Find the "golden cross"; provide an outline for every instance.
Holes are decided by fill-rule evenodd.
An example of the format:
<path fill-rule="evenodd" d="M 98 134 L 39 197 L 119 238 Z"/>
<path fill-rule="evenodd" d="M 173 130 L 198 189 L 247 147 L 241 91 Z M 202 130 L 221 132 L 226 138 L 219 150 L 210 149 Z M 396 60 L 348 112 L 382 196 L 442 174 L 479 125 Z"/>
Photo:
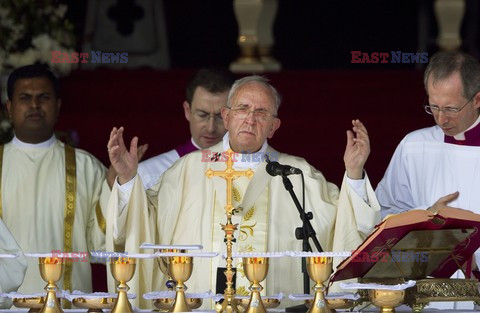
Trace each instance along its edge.
<path fill-rule="evenodd" d="M 214 171 L 209 168 L 204 174 L 209 178 L 215 176 L 220 177 L 225 179 L 227 183 L 227 203 L 225 209 L 227 213 L 227 218 L 231 218 L 232 213 L 234 209 L 232 202 L 233 180 L 241 176 L 245 176 L 249 178 L 253 177 L 254 173 L 251 169 L 244 171 L 237 171 L 233 169 L 233 159 L 234 153 L 230 148 L 226 153 L 227 160 L 226 162 L 227 168 L 223 171 Z"/>

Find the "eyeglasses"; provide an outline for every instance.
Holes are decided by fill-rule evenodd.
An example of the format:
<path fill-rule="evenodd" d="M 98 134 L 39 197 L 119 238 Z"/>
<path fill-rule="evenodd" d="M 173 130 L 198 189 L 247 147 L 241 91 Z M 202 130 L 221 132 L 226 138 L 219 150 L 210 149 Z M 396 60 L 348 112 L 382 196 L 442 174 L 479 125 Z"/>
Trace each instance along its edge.
<path fill-rule="evenodd" d="M 216 114 L 209 113 L 204 111 L 194 111 L 193 114 L 194 118 L 197 122 L 204 123 L 208 122 L 211 119 L 209 118 L 213 118 L 214 122 L 218 124 L 223 123 L 223 121 L 222 117 L 220 113 Z"/>
<path fill-rule="evenodd" d="M 275 115 L 264 109 L 258 109 L 252 110 L 247 106 L 242 105 L 234 108 L 231 108 L 227 107 L 227 109 L 231 110 L 235 117 L 239 119 L 246 119 L 251 112 L 253 118 L 257 121 L 267 122 L 271 117 L 276 118 L 276 115 Z"/>
<path fill-rule="evenodd" d="M 469 99 L 464 105 L 459 108 L 453 108 L 449 107 L 441 108 L 435 105 L 431 105 L 425 104 L 424 106 L 425 112 L 431 115 L 435 116 L 439 114 L 439 112 L 443 112 L 447 117 L 456 117 L 459 113 L 459 112 L 465 108 L 467 104 L 473 100 L 474 99 Z M 427 101 L 427 97 L 426 100 L 424 101 Z"/>

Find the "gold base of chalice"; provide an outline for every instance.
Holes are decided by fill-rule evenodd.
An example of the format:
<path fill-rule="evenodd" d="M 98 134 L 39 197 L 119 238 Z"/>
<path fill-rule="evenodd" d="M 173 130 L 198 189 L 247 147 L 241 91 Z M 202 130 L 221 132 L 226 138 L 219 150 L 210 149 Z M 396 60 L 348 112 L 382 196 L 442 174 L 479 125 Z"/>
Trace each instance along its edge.
<path fill-rule="evenodd" d="M 79 298 L 73 299 L 72 304 L 77 307 L 82 308 L 86 308 L 88 313 L 92 313 L 96 312 L 100 313 L 103 312 L 103 309 L 112 309 L 115 303 L 116 298 L 108 297 L 103 297 L 99 298 L 94 298 L 90 299 L 84 298 Z"/>
<path fill-rule="evenodd" d="M 168 258 L 168 270 L 172 278 L 177 282 L 176 289 L 176 294 L 174 302 L 169 311 L 170 312 L 191 312 L 191 309 L 187 302 L 185 295 L 186 288 L 184 282 L 190 278 L 193 268 L 193 257 L 189 256 L 172 256 Z"/>
<path fill-rule="evenodd" d="M 251 282 L 251 286 L 249 288 L 251 292 L 251 296 L 248 304 L 245 310 L 245 313 L 265 313 L 266 311 L 261 298 L 260 293 L 264 288 L 259 284 L 267 277 L 269 263 L 268 258 L 264 257 L 245 257 L 242 259 L 244 272 L 247 278 Z"/>
<path fill-rule="evenodd" d="M 323 283 L 328 280 L 332 272 L 332 257 L 323 257 L 313 256 L 306 258 L 307 270 L 309 277 L 316 283 L 313 289 L 315 292 L 314 298 L 312 304 L 307 313 L 332 313 L 331 309 L 327 305 L 325 298 L 325 287 Z"/>
<path fill-rule="evenodd" d="M 57 289 L 56 282 L 61 279 L 63 271 L 63 265 L 64 261 L 63 258 L 53 257 L 39 257 L 39 266 L 40 272 L 42 279 L 48 283 L 45 289 L 47 291 L 47 295 L 44 301 L 45 301 L 42 307 L 39 312 L 42 313 L 64 313 L 59 303 L 56 293 Z"/>
<path fill-rule="evenodd" d="M 119 283 L 117 287 L 117 293 L 118 295 L 112 310 L 111 309 L 111 313 L 133 313 L 132 307 L 129 301 L 128 302 L 127 291 L 130 289 L 126 283 L 131 280 L 135 272 L 136 263 L 135 258 L 123 257 L 119 257 L 117 258 L 112 258 L 110 262 L 110 266 L 112 274 L 115 280 Z"/>
<path fill-rule="evenodd" d="M 370 289 L 368 291 L 369 297 L 373 305 L 379 308 L 381 313 L 394 313 L 397 306 L 401 305 L 404 301 L 405 294 L 405 290 L 390 290 Z"/>

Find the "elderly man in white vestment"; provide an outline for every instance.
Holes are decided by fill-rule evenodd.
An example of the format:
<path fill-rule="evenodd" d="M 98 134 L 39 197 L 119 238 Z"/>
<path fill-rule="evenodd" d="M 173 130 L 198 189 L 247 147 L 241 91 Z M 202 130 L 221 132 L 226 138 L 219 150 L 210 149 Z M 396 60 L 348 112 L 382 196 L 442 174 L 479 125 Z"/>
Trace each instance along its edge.
<path fill-rule="evenodd" d="M 0 254 L 11 254 L 18 255 L 18 258 L 0 258 L 0 293 L 7 293 L 17 291 L 18 287 L 22 284 L 27 266 L 27 263 L 22 251 L 13 237 L 1 218 L 0 220 Z M 4 309 L 10 307 L 12 303 L 11 299 L 0 297 L 0 308 Z"/>
<path fill-rule="evenodd" d="M 5 103 L 14 128 L 14 139 L 0 147 L 1 177 L 1 208 L 0 213 L 4 222 L 24 252 L 50 252 L 54 251 L 79 252 L 87 252 L 91 250 L 104 250 L 105 238 L 105 222 L 99 200 L 106 169 L 97 159 L 85 151 L 68 146 L 56 139 L 54 129 L 61 105 L 59 95 L 57 78 L 44 65 L 31 65 L 15 69 L 9 77 L 7 85 L 9 100 Z M 80 258 L 78 262 L 66 264 L 62 280 L 57 283 L 60 289 L 74 289 L 88 292 L 92 291 L 90 264 L 87 259 Z M 28 258 L 28 266 L 24 281 L 18 292 L 42 292 L 46 284 L 39 275 L 38 258 Z"/>
<path fill-rule="evenodd" d="M 347 172 L 341 190 L 325 180 L 324 176 L 301 158 L 277 152 L 266 143 L 280 126 L 280 120 L 277 116 L 280 100 L 279 92 L 262 77 L 250 76 L 234 82 L 228 98 L 228 107 L 222 109 L 222 115 L 227 133 L 221 142 L 208 150 L 193 152 L 178 161 L 164 174 L 156 185 L 146 192 L 137 173 L 136 149 L 138 138 L 134 137 L 128 151 L 123 141 L 123 128 L 113 128 L 108 145 L 110 159 L 118 174 L 109 203 L 107 223 L 107 246 L 113 249 L 114 245 L 124 245 L 126 252 L 136 252 L 143 241 L 165 244 L 202 244 L 205 251 L 225 252 L 224 234 L 219 224 L 225 223 L 226 183 L 222 178 L 208 179 L 205 174 L 206 169 L 223 170 L 226 164 L 218 154 L 231 148 L 237 155 L 234 166 L 237 170 L 252 169 L 255 173 L 251 181 L 244 177 L 237 178 L 233 183 L 234 207 L 243 207 L 243 211 L 233 217 L 233 224 L 238 223 L 237 241 L 234 245 L 234 252 L 255 251 L 259 252 L 301 250 L 303 245 L 294 236 L 294 229 L 301 225 L 298 212 L 289 194 L 283 186 L 281 177 L 270 177 L 265 170 L 264 155 L 300 169 L 304 172 L 306 193 L 305 205 L 307 211 L 312 211 L 314 216 L 312 223 L 323 251 L 354 249 L 367 234 L 364 230 L 373 228 L 372 222 L 378 219 L 379 209 L 375 196 L 363 169 L 370 151 L 368 134 L 363 124 L 357 120 L 353 121 L 353 131 L 347 131 L 347 143 L 344 159 Z M 268 275 L 263 284 L 263 294 L 302 292 L 301 260 L 292 258 L 279 258 L 271 261 Z M 209 259 L 195 258 L 193 273 L 187 284 L 190 292 L 203 292 L 215 289 L 217 268 L 226 266 L 222 258 Z M 164 275 L 159 272 L 155 262 L 143 261 L 130 285 L 133 291 L 140 293 L 163 289 Z M 236 294 L 246 294 L 249 284 L 242 273 L 241 266 L 237 263 Z M 291 176 L 293 185 L 300 191 L 302 178 Z M 151 306 L 150 301 L 140 300 L 140 307 Z M 288 299 L 282 305 L 288 305 Z M 212 305 L 207 302 L 204 307 Z"/>
<path fill-rule="evenodd" d="M 460 52 L 439 52 L 432 57 L 424 74 L 424 85 L 428 96 L 425 106 L 425 111 L 433 116 L 436 126 L 413 131 L 404 138 L 398 146 L 383 178 L 376 189 L 378 200 L 382 208 L 382 217 L 414 209 L 427 209 L 435 212 L 441 208 L 454 207 L 480 213 L 480 67 L 479 61 L 468 55 Z M 465 308 L 466 303 L 457 303 Z M 478 250 L 476 259 L 479 260 Z M 472 304 L 468 303 L 470 309 Z"/>

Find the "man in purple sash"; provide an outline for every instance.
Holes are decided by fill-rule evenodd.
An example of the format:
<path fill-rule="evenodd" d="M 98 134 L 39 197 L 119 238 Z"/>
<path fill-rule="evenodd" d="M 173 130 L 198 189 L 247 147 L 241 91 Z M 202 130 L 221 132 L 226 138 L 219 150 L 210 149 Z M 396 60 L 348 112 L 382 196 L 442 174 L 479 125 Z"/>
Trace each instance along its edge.
<path fill-rule="evenodd" d="M 431 58 L 424 75 L 424 83 L 428 98 L 425 104 L 425 111 L 433 116 L 436 126 L 417 130 L 408 134 L 398 146 L 383 178 L 376 189 L 376 194 L 381 206 L 382 217 L 391 214 L 399 213 L 413 209 L 427 209 L 435 212 L 442 208 L 453 207 L 480 213 L 480 64 L 475 58 L 460 52 L 439 52 Z"/>
<path fill-rule="evenodd" d="M 161 175 L 175 162 L 184 155 L 199 149 L 206 149 L 216 144 L 221 141 L 226 131 L 223 125 L 221 114 L 221 109 L 226 106 L 227 102 L 228 93 L 235 79 L 231 72 L 224 70 L 209 68 L 205 68 L 198 71 L 190 80 L 186 89 L 186 99 L 183 103 L 185 117 L 189 123 L 190 127 L 191 139 L 172 150 L 156 156 L 139 163 L 138 169 L 138 173 L 142 179 L 145 189 L 148 189 L 157 183 Z M 116 176 L 112 167 L 109 171 L 109 184 L 111 187 Z M 139 147 L 139 155 L 143 155 L 146 150 L 147 146 Z"/>

